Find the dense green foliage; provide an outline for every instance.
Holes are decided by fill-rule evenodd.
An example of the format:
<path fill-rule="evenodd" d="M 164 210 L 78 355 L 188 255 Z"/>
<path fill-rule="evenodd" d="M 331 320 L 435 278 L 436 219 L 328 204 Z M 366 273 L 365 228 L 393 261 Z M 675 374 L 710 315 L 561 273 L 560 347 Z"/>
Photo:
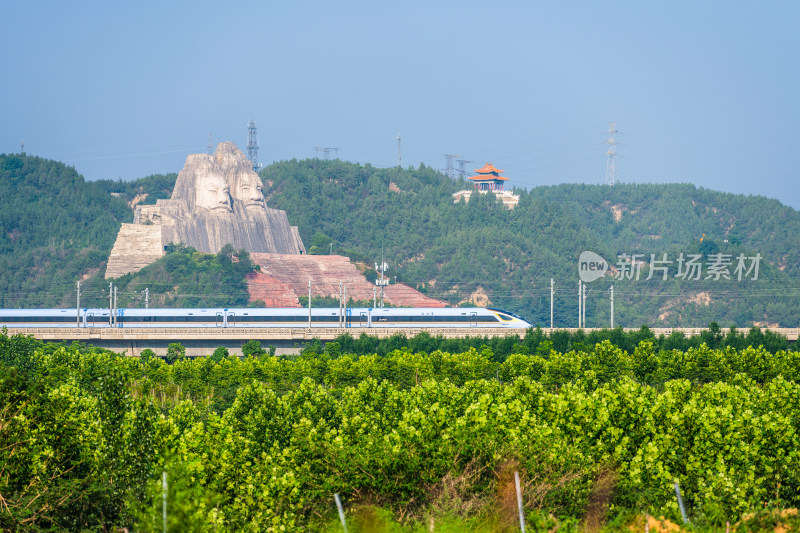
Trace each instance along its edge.
<path fill-rule="evenodd" d="M 111 197 L 101 188 L 92 183 L 87 183 L 74 169 L 57 162 L 24 155 L 0 154 L 0 198 L 4 199 L 0 213 L 0 308 L 66 305 L 66 298 L 73 296 L 76 281 L 103 268 L 121 223 L 131 219 L 131 211 L 122 200 Z"/>
<path fill-rule="evenodd" d="M 169 199 L 173 191 L 178 174 L 172 173 L 170 174 L 155 174 L 132 181 L 112 180 L 99 180 L 93 183 L 110 194 L 118 197 L 124 201 L 129 205 L 154 205 L 158 199 Z"/>
<path fill-rule="evenodd" d="M 257 270 L 258 266 L 251 261 L 248 253 L 242 250 L 234 250 L 232 246 L 227 245 L 217 254 L 205 254 L 188 247 L 179 247 L 137 273 L 119 277 L 114 283 L 119 288 L 118 307 L 144 307 L 144 289 L 149 289 L 150 307 L 244 307 L 248 305 L 249 296 L 245 276 L 249 273 Z"/>
<path fill-rule="evenodd" d="M 384 355 L 406 346 L 416 352 L 432 352 L 436 350 L 455 353 L 488 347 L 498 361 L 502 361 L 508 356 L 515 353 L 532 354 L 539 353 L 580 351 L 606 340 L 625 351 L 633 352 L 640 343 L 646 341 L 651 343 L 656 351 L 667 350 L 684 351 L 704 345 L 716 349 L 730 348 L 740 350 L 750 346 L 758 346 L 771 353 L 793 349 L 786 337 L 758 328 L 752 328 L 745 334 L 732 329 L 723 332 L 715 322 L 698 335 L 686 336 L 682 331 L 675 331 L 669 335 L 656 335 L 644 325 L 636 331 L 625 332 L 622 328 L 595 330 L 588 333 L 582 330 L 555 330 L 549 334 L 540 328 L 530 329 L 522 336 L 511 335 L 507 336 L 486 337 L 472 336 L 461 338 L 434 337 L 424 331 L 410 338 L 401 333 L 383 339 L 364 333 L 356 338 L 347 333 L 334 339 L 341 352 L 363 355 L 373 354 Z M 321 351 L 321 343 L 307 348 Z"/>
<path fill-rule="evenodd" d="M 514 521 L 513 470 L 523 479 L 527 519 L 543 527 L 558 520 L 563 531 L 575 530 L 592 508 L 601 482 L 608 486 L 608 520 L 620 520 L 634 512 L 678 518 L 672 483 L 679 479 L 691 518 L 699 527 L 720 527 L 750 511 L 800 505 L 800 361 L 796 352 L 771 353 L 759 348 L 715 350 L 704 345 L 684 351 L 655 349 L 647 340 L 629 354 L 606 341 L 576 352 L 513 353 L 502 362 L 487 348 L 457 354 L 399 349 L 385 355 L 352 356 L 330 342 L 324 351 L 308 350 L 296 360 L 257 355 L 241 360 L 224 355 L 193 360 L 177 356 L 172 366 L 157 358 L 137 360 L 78 346 L 49 345 L 25 337 L 0 334 L 0 528 L 9 531 L 102 531 L 125 526 L 152 532 L 161 528 L 161 471 L 167 471 L 170 530 L 257 531 L 318 530 L 334 521 L 333 492 L 342 495 L 350 518 L 364 511 L 422 530 L 431 518 L 443 526 L 456 520 L 461 528 L 498 530 Z"/>
<path fill-rule="evenodd" d="M 388 273 L 432 296 L 455 303 L 467 300 L 478 287 L 485 291 L 494 305 L 519 312 L 535 324 L 548 325 L 550 277 L 556 280 L 555 326 L 575 326 L 577 314 L 577 258 L 583 250 L 593 250 L 615 265 L 618 254 L 668 255 L 674 261 L 679 253 L 724 254 L 763 255 L 758 281 L 719 280 L 645 279 L 649 272 L 644 269 L 640 280 L 603 280 L 592 283 L 587 302 L 587 326 L 602 327 L 609 324 L 608 288 L 615 285 L 615 323 L 634 328 L 644 323 L 656 326 L 696 326 L 714 321 L 727 325 L 747 326 L 756 323 L 777 323 L 788 328 L 796 326 L 795 302 L 800 290 L 796 282 L 800 267 L 800 244 L 791 236 L 800 231 L 800 213 L 773 200 L 710 191 L 690 185 L 621 184 L 614 187 L 570 184 L 519 191 L 520 204 L 511 212 L 489 196 L 475 196 L 469 204 L 453 204 L 451 193 L 469 186 L 424 166 L 417 169 L 381 169 L 338 161 L 296 160 L 273 164 L 262 171 L 271 205 L 286 210 L 292 223 L 298 225 L 304 242 L 315 242 L 315 253 L 323 253 L 332 240 L 334 251 L 372 264 L 380 260 L 381 246 L 392 270 Z"/>
<path fill-rule="evenodd" d="M 102 300 L 103 276 L 107 259 L 122 222 L 132 222 L 131 203 L 153 204 L 158 198 L 170 198 L 177 174 L 153 175 L 131 182 L 104 180 L 88 183 L 74 169 L 58 162 L 19 154 L 0 154 L 0 197 L 5 201 L 0 213 L 0 308 L 75 306 L 75 282 L 81 279 L 87 291 L 86 298 L 95 300 L 94 305 Z"/>

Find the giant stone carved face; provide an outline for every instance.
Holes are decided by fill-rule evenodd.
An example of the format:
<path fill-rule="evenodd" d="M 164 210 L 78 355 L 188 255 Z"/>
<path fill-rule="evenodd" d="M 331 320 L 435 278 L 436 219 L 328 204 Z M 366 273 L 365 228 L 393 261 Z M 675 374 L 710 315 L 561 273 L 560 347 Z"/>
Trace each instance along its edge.
<path fill-rule="evenodd" d="M 214 170 L 198 177 L 195 187 L 195 205 L 204 208 L 220 213 L 232 213 L 230 195 L 230 190 L 223 176 Z"/>
<path fill-rule="evenodd" d="M 241 169 L 236 172 L 234 184 L 231 194 L 234 198 L 243 202 L 247 208 L 257 210 L 264 209 L 265 205 L 262 182 L 256 173 L 245 169 Z"/>

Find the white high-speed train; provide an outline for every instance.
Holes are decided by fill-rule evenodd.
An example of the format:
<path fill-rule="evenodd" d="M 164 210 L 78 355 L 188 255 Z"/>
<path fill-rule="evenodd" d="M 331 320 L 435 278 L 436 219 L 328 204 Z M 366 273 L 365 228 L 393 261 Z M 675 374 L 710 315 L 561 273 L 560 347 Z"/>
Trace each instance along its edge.
<path fill-rule="evenodd" d="M 111 313 L 109 309 L 90 308 L 74 309 L 10 309 L 0 310 L 0 327 L 17 328 L 110 328 L 168 328 L 173 327 L 196 328 L 309 328 L 309 310 L 302 308 L 214 308 L 198 309 L 178 308 L 146 309 L 120 308 Z M 529 328 L 531 324 L 516 314 L 492 308 L 347 308 L 343 310 L 336 308 L 311 308 L 310 327 L 373 328 L 377 327 L 414 328 Z"/>

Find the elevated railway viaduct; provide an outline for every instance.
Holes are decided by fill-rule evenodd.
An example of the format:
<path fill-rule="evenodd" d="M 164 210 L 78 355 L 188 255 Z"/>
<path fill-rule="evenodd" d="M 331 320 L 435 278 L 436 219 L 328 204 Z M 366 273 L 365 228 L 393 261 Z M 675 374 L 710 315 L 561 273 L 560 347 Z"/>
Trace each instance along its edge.
<path fill-rule="evenodd" d="M 69 342 L 76 341 L 110 350 L 130 356 L 137 356 L 147 347 L 159 355 L 165 355 L 169 343 L 179 342 L 185 347 L 187 356 L 208 356 L 219 346 L 225 346 L 231 355 L 241 355 L 241 345 L 250 340 L 258 340 L 264 348 L 274 345 L 277 354 L 296 354 L 306 345 L 316 339 L 324 343 L 346 333 L 358 338 L 362 333 L 380 338 L 387 338 L 397 334 L 402 334 L 410 338 L 422 332 L 447 338 L 515 336 L 524 336 L 526 331 L 517 329 L 483 328 L 411 328 L 352 327 L 348 328 L 17 328 L 9 329 L 9 333 L 30 335 L 41 340 L 55 342 Z M 656 336 L 669 335 L 676 331 L 682 332 L 687 336 L 698 335 L 707 328 L 651 328 Z M 763 328 L 786 337 L 789 341 L 796 342 L 800 333 L 800 328 Z M 559 329 L 574 332 L 578 328 L 542 328 L 546 334 Z M 585 328 L 586 334 L 601 328 Z M 747 333 L 749 328 L 738 328 L 739 333 Z M 635 331 L 639 328 L 623 328 L 627 332 Z"/>

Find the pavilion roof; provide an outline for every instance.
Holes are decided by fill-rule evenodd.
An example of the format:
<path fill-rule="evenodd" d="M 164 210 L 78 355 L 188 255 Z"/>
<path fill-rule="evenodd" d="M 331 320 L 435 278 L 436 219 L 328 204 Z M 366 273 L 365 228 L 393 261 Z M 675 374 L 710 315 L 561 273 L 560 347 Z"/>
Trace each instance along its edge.
<path fill-rule="evenodd" d="M 474 171 L 479 174 L 488 174 L 493 173 L 498 174 L 504 172 L 504 170 L 500 170 L 494 167 L 491 162 L 486 163 L 484 167 L 480 169 L 475 169 Z"/>
<path fill-rule="evenodd" d="M 494 181 L 498 180 L 505 181 L 511 179 L 507 177 L 491 174 L 487 175 L 483 174 L 481 175 L 474 176 L 467 178 L 474 181 Z"/>

